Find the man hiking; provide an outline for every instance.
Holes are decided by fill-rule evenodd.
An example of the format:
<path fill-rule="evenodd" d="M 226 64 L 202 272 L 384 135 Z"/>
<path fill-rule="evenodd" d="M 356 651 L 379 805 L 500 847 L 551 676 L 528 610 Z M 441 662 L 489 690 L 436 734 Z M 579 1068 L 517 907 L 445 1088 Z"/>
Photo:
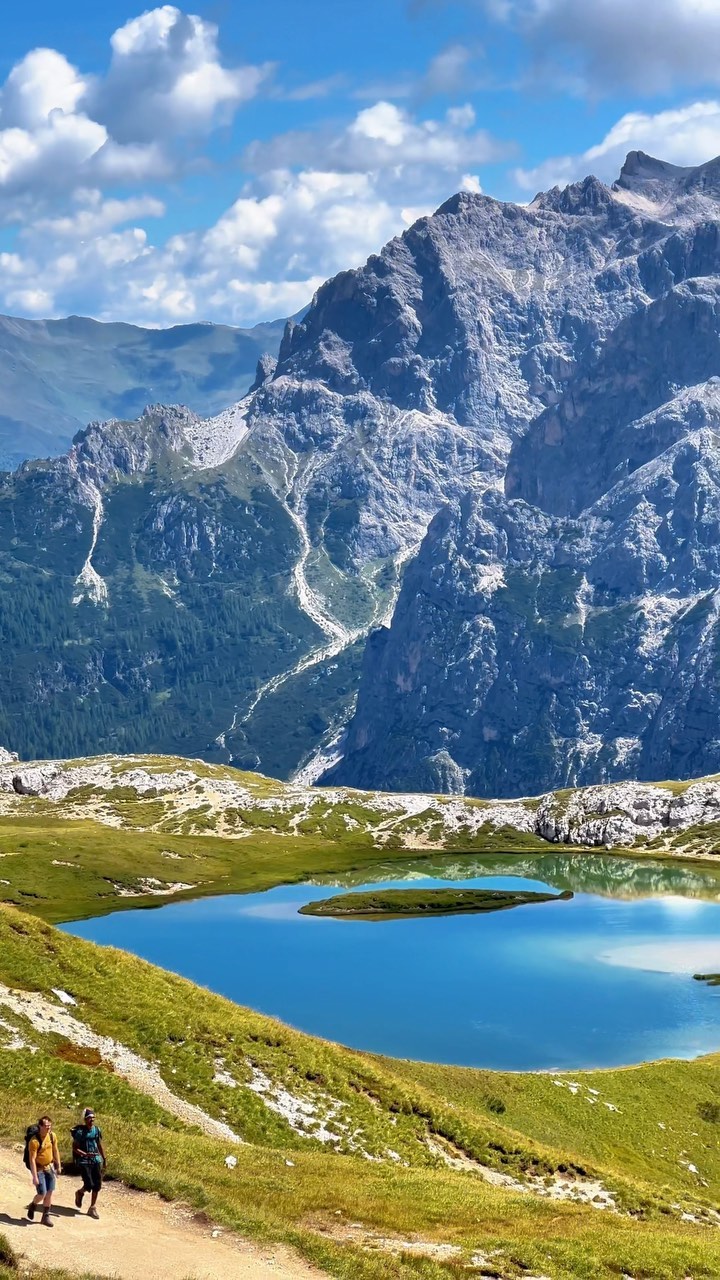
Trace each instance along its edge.
<path fill-rule="evenodd" d="M 102 1171 L 106 1166 L 106 1159 L 102 1142 L 101 1130 L 95 1125 L 95 1114 L 91 1108 L 86 1108 L 83 1114 L 83 1123 L 74 1127 L 71 1132 L 73 1140 L 73 1158 L 82 1173 L 83 1186 L 75 1192 L 75 1204 L 78 1209 L 82 1208 L 83 1197 L 86 1191 L 92 1195 L 88 1216 L 98 1220 L 99 1216 L 96 1204 L 102 1183 Z"/>
<path fill-rule="evenodd" d="M 42 1206 L 41 1224 L 53 1228 L 50 1213 L 53 1193 L 56 1186 L 56 1177 L 61 1171 L 61 1163 L 56 1140 L 50 1117 L 44 1116 L 28 1132 L 26 1150 L 27 1163 L 36 1193 L 27 1210 L 28 1219 L 33 1222 L 35 1213 Z"/>

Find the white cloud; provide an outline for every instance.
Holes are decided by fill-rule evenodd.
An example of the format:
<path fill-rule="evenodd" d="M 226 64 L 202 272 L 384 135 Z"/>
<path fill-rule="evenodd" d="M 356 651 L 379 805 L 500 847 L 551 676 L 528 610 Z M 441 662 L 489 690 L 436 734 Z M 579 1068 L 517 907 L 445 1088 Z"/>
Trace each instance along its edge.
<path fill-rule="evenodd" d="M 409 100 L 415 103 L 422 103 L 435 96 L 456 96 L 474 91 L 487 81 L 487 71 L 479 72 L 478 63 L 483 59 L 484 51 L 478 44 L 461 44 L 456 42 L 443 47 L 430 59 L 424 71 L 420 73 L 404 72 L 383 80 L 365 83 L 355 88 L 351 96 L 357 100 L 373 101 L 384 100 Z"/>
<path fill-rule="evenodd" d="M 209 229 L 173 236 L 163 245 L 153 245 L 143 227 L 122 225 L 136 218 L 161 215 L 163 205 L 146 197 L 104 199 L 98 190 L 77 193 L 72 210 L 67 215 L 42 219 L 24 229 L 0 276 L 0 300 L 3 307 L 33 314 L 60 314 L 89 311 L 100 318 L 127 319 L 138 323 L 165 324 L 210 318 L 243 325 L 273 315 L 290 314 L 306 303 L 323 280 L 341 270 L 360 263 L 427 209 L 402 208 L 386 199 L 371 175 L 283 170 L 264 176 L 264 191 L 245 192 Z"/>
<path fill-rule="evenodd" d="M 104 77 L 84 75 L 59 52 L 43 47 L 32 50 L 11 69 L 0 91 L 0 218 L 25 221 L 29 211 L 46 209 L 61 190 L 71 191 L 77 187 L 163 180 L 178 167 L 179 139 L 203 134 L 229 120 L 239 105 L 256 94 L 270 70 L 267 66 L 224 67 L 219 57 L 216 26 L 167 4 L 126 23 L 111 36 L 111 63 Z"/>
<path fill-rule="evenodd" d="M 38 48 L 29 53 L 13 67 L 0 94 L 0 125 L 5 129 L 13 126 L 28 129 L 44 125 L 53 111 L 73 113 L 87 89 L 87 82 L 64 56 L 52 49 Z"/>
<path fill-rule="evenodd" d="M 585 83 L 600 94 L 621 85 L 638 92 L 660 92 L 675 86 L 720 84 L 720 3 L 716 0 L 537 0 L 483 0 L 490 16 L 515 26 L 531 44 L 537 70 L 556 77 L 559 64 L 576 71 Z"/>
<path fill-rule="evenodd" d="M 286 101 L 303 102 L 327 97 L 347 88 L 347 80 L 345 74 L 337 73 L 314 81 L 300 83 L 291 88 L 275 87 L 272 91 L 271 96 Z"/>
<path fill-rule="evenodd" d="M 360 111 L 349 125 L 333 131 L 327 128 L 282 134 L 266 142 L 254 142 L 246 151 L 245 160 L 249 167 L 260 171 L 297 165 L 348 172 L 397 172 L 412 167 L 447 172 L 498 159 L 508 154 L 508 147 L 500 143 L 485 130 L 476 128 L 475 112 L 470 105 L 449 110 L 442 119 L 421 119 L 394 103 L 380 101 Z"/>
<path fill-rule="evenodd" d="M 220 61 L 217 42 L 218 27 L 197 16 L 185 14 L 172 5 L 164 5 L 129 21 L 111 37 L 112 61 L 106 76 L 94 84 L 88 92 L 88 104 L 93 116 L 107 125 L 114 138 L 121 142 L 144 142 L 166 136 L 203 134 L 220 122 L 228 121 L 239 104 L 255 96 L 271 69 L 271 65 L 225 68 Z"/>
<path fill-rule="evenodd" d="M 470 69 L 473 59 L 473 53 L 466 45 L 452 44 L 441 50 L 431 60 L 418 88 L 418 97 L 430 97 L 436 94 L 451 94 L 463 91 L 468 85 Z"/>
<path fill-rule="evenodd" d="M 163 237 L 152 223 L 166 214 L 166 202 L 142 187 L 186 176 L 199 154 L 199 137 L 229 120 L 240 104 L 257 94 L 272 70 L 267 66 L 228 66 L 220 56 L 216 26 L 166 3 L 129 20 L 112 35 L 109 66 L 102 75 L 87 75 L 54 49 L 34 49 L 12 69 L 0 91 L 0 222 L 5 224 L 0 262 L 0 309 L 39 315 L 82 313 L 155 325 L 205 319 L 245 324 L 298 310 L 327 276 L 356 265 L 457 190 L 480 191 L 478 166 L 511 153 L 479 126 L 470 104 L 453 106 L 440 115 L 418 108 L 422 94 L 450 93 L 464 77 L 471 56 L 457 45 L 441 50 L 414 87 L 415 109 L 382 99 L 364 104 L 351 120 L 279 135 L 247 146 L 236 199 L 208 227 Z M 331 91 L 331 79 L 296 89 L 297 97 Z M 283 93 L 267 85 L 277 100 Z"/>
<path fill-rule="evenodd" d="M 6 191 L 15 192 L 34 187 L 46 190 L 73 180 L 79 171 L 100 151 L 108 138 L 105 128 L 82 114 L 64 114 L 57 109 L 34 130 L 15 127 L 0 130 L 0 192 Z"/>
<path fill-rule="evenodd" d="M 60 216 L 41 218 L 33 223 L 32 236 L 49 236 L 82 241 L 107 232 L 117 226 L 139 218 L 152 217 L 162 217 L 165 212 L 165 205 L 156 198 L 142 195 L 125 199 L 104 199 L 101 192 L 96 189 L 79 189 L 74 196 L 75 208 Z"/>
<path fill-rule="evenodd" d="M 720 101 L 709 100 L 654 114 L 639 112 L 626 113 L 598 144 L 579 154 L 550 158 L 534 168 L 514 170 L 516 181 L 524 190 L 535 192 L 556 185 L 564 185 L 592 173 L 606 182 L 616 180 L 628 150 L 642 150 L 659 158 L 683 166 L 702 164 L 720 153 Z"/>

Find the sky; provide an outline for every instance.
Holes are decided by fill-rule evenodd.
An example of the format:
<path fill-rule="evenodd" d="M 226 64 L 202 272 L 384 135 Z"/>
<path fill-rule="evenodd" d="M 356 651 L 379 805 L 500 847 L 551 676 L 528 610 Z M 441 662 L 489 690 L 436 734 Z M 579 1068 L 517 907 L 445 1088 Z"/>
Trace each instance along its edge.
<path fill-rule="evenodd" d="M 461 188 L 504 200 L 529 201 L 537 191 L 594 173 L 608 183 L 617 176 L 627 151 L 637 148 L 684 166 L 701 163 L 720 153 L 720 0 L 231 0 L 144 9 L 130 0 L 25 0 L 4 18 L 0 56 L 0 311 L 33 318 L 80 314 L 153 326 L 208 321 L 246 326 L 291 314 L 307 304 L 321 281 L 358 264 Z"/>

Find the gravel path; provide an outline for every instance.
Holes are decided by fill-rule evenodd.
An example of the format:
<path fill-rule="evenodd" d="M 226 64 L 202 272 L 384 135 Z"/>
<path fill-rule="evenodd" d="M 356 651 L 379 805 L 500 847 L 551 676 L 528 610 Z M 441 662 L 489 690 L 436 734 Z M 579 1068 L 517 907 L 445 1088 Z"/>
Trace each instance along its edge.
<path fill-rule="evenodd" d="M 184 1206 L 166 1203 L 154 1195 L 134 1191 L 111 1181 L 104 1186 L 99 1202 L 100 1220 L 96 1222 L 73 1208 L 76 1180 L 61 1176 L 55 1198 L 53 1230 L 26 1221 L 25 1210 L 29 1200 L 29 1176 L 23 1166 L 21 1150 L 0 1149 L 0 1232 L 27 1262 L 47 1267 L 65 1268 L 71 1273 L 85 1273 L 124 1280 L 321 1280 L 322 1274 L 285 1246 L 259 1245 L 208 1224 Z"/>

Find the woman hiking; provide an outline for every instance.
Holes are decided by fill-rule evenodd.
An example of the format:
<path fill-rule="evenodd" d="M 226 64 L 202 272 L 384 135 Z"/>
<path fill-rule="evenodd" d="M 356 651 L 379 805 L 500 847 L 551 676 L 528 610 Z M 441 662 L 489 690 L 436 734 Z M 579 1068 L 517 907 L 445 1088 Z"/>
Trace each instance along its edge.
<path fill-rule="evenodd" d="M 98 1220 L 99 1216 L 96 1203 L 102 1184 L 102 1171 L 106 1166 L 106 1159 L 102 1142 L 101 1130 L 95 1125 L 95 1115 L 92 1108 L 86 1108 L 83 1114 L 83 1123 L 72 1129 L 73 1147 L 73 1158 L 80 1170 L 84 1185 L 75 1192 L 75 1205 L 79 1210 L 82 1206 L 83 1196 L 86 1191 L 91 1193 L 91 1201 L 87 1215 Z"/>
<path fill-rule="evenodd" d="M 27 1210 L 28 1219 L 33 1222 L 35 1213 L 42 1206 L 42 1225 L 50 1227 L 54 1225 L 50 1217 L 52 1198 L 56 1185 L 56 1177 L 61 1171 L 61 1163 L 55 1135 L 52 1129 L 52 1122 L 50 1116 L 42 1116 L 38 1122 L 36 1131 L 27 1140 L 27 1160 L 36 1193 Z"/>

